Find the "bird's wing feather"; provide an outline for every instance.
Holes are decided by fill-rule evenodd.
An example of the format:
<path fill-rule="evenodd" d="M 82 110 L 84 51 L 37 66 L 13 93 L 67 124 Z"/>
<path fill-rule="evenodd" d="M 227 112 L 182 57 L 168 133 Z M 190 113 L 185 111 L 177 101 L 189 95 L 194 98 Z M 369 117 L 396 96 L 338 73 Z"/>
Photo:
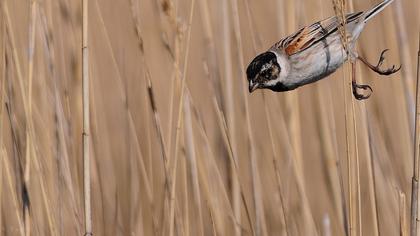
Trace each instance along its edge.
<path fill-rule="evenodd" d="M 273 49 L 284 50 L 287 55 L 290 56 L 297 53 L 302 51 L 323 40 L 327 36 L 337 31 L 339 23 L 336 16 L 334 16 L 315 23 L 309 26 L 304 27 L 299 30 L 295 33 L 289 36 L 282 39 L 271 48 Z M 360 18 L 363 12 L 356 13 L 346 14 L 346 23 L 348 24 Z"/>

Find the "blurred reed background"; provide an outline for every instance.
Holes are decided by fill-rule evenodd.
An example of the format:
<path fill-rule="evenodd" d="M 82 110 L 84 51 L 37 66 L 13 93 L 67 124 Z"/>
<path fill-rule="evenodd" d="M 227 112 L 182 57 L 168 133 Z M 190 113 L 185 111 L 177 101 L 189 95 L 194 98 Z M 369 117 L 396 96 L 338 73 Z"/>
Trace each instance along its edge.
<path fill-rule="evenodd" d="M 335 14 L 332 1 L 317 0 L 132 0 L 119 1 L 89 0 L 91 162 L 93 229 L 94 235 L 383 235 L 408 235 L 414 136 L 415 82 L 420 2 L 397 0 L 367 25 L 359 40 L 359 53 L 375 63 L 382 49 L 389 48 L 385 66 L 402 63 L 402 71 L 390 77 L 381 77 L 359 64 L 357 79 L 371 85 L 374 91 L 370 99 L 361 102 L 354 100 L 348 87 L 350 66 L 346 65 L 329 78 L 288 93 L 260 91 L 248 95 L 245 68 L 255 55 L 300 27 Z M 83 195 L 81 51 L 82 35 L 82 1 L 50 0 L 2 0 L 0 15 L 0 146 L 1 166 L 0 171 L 1 235 L 84 235 Z M 367 10 L 380 0 L 347 0 L 348 10 Z"/>

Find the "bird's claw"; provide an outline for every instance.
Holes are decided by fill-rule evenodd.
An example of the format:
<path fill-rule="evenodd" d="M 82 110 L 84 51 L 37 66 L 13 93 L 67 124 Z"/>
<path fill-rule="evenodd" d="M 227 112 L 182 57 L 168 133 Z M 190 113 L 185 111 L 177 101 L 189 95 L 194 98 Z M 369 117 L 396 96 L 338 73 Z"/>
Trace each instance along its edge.
<path fill-rule="evenodd" d="M 376 67 L 378 68 L 382 65 L 384 60 L 385 60 L 384 54 L 388 51 L 390 50 L 388 49 L 386 49 L 382 51 L 380 55 L 380 57 Z"/>
<path fill-rule="evenodd" d="M 383 63 L 385 59 L 385 56 L 384 56 L 387 51 L 389 51 L 389 49 L 386 49 L 382 51 L 378 62 L 376 66 L 371 66 L 371 69 L 378 73 L 378 74 L 383 75 L 390 75 L 397 72 L 401 69 L 401 64 L 396 70 L 396 66 L 394 64 L 391 68 L 385 69 L 380 69 L 380 68 Z"/>
<path fill-rule="evenodd" d="M 369 98 L 373 92 L 372 88 L 368 85 L 358 84 L 354 81 L 352 81 L 352 88 L 354 97 L 358 100 L 364 100 Z M 358 89 L 365 90 L 370 90 L 370 92 L 366 95 L 363 94 L 358 92 Z"/>

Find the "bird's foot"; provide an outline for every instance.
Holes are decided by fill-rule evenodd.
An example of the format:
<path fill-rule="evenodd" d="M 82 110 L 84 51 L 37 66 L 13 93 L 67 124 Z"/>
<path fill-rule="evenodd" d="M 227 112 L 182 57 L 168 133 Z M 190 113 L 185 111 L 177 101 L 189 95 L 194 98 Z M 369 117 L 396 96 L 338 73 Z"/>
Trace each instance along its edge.
<path fill-rule="evenodd" d="M 352 89 L 354 97 L 358 100 L 364 100 L 369 98 L 373 92 L 372 88 L 368 85 L 360 84 L 358 84 L 354 81 L 352 81 Z M 358 92 L 358 90 L 369 90 L 371 91 L 367 94 L 366 95 Z"/>
<path fill-rule="evenodd" d="M 358 57 L 358 60 L 359 59 L 372 70 L 381 75 L 389 75 L 393 74 L 397 72 L 401 69 L 401 64 L 397 69 L 395 65 L 394 65 L 391 67 L 386 69 L 382 69 L 380 68 L 383 63 L 385 59 L 385 53 L 390 49 L 386 49 L 382 51 L 380 57 L 376 66 L 375 66 L 371 64 L 365 59 L 361 57 Z"/>

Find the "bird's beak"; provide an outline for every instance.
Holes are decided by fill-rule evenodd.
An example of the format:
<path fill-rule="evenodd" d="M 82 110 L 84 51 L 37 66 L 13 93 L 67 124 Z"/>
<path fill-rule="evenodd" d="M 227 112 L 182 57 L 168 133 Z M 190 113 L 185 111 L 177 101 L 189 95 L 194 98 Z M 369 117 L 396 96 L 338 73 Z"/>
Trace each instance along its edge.
<path fill-rule="evenodd" d="M 249 81 L 249 93 L 251 93 L 257 89 L 259 85 L 259 84 L 252 81 Z"/>

